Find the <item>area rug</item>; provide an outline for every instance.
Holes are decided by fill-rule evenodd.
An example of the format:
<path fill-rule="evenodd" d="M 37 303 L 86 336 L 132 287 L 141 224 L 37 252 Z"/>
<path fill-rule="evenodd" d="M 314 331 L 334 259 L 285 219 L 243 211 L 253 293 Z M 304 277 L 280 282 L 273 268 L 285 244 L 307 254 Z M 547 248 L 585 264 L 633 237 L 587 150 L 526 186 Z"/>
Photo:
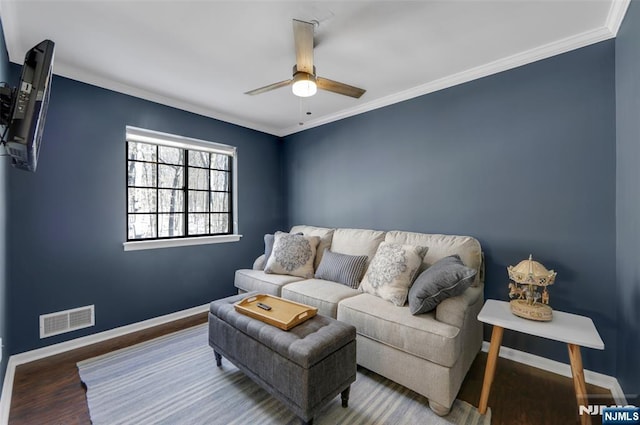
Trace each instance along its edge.
<path fill-rule="evenodd" d="M 81 379 L 87 387 L 86 396 L 93 425 L 122 425 L 167 424 L 175 425 L 222 424 L 298 424 L 299 420 L 277 400 L 248 378 L 231 363 L 223 358 L 223 368 L 218 368 L 207 339 L 207 325 L 204 324 L 77 363 Z M 369 424 L 490 425 L 491 413 L 479 415 L 475 407 L 456 399 L 450 414 L 440 418 L 429 409 L 427 399 L 393 382 L 363 368 L 358 368 L 357 381 L 352 384 L 348 408 L 342 408 L 339 395 L 314 418 L 314 424 L 323 425 L 350 424 Z"/>

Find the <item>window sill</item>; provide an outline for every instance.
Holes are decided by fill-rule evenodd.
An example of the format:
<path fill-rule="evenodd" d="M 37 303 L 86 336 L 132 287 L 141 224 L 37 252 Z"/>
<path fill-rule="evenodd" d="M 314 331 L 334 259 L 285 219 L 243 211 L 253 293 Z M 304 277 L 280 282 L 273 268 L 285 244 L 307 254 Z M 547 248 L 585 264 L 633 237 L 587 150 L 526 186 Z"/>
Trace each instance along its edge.
<path fill-rule="evenodd" d="M 198 245 L 222 243 L 233 242 L 238 242 L 243 235 L 222 235 L 218 236 L 210 236 L 173 239 L 166 239 L 152 240 L 123 242 L 124 251 L 144 250 L 162 248 L 187 246 Z"/>

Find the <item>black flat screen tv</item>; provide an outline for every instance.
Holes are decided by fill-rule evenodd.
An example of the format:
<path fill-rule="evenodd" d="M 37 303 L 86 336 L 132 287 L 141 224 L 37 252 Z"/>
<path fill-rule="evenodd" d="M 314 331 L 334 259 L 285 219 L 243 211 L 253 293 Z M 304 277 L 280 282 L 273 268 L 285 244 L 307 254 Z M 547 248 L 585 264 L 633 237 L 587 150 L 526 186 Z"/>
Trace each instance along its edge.
<path fill-rule="evenodd" d="M 12 94 L 12 111 L 8 129 L 8 134 L 5 145 L 6 151 L 12 158 L 12 165 L 17 168 L 33 172 L 36 171 L 44 125 L 48 106 L 53 64 L 55 43 L 50 40 L 44 40 L 35 46 L 26 53 L 19 84 Z"/>

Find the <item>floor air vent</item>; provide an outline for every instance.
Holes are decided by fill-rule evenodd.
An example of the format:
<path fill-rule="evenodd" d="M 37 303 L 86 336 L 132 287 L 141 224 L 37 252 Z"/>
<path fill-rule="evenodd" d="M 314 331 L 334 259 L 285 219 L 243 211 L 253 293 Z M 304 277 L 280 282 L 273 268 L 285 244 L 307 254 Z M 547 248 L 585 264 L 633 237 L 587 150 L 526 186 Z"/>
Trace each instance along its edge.
<path fill-rule="evenodd" d="M 93 304 L 89 306 L 83 307 L 42 315 L 40 317 L 40 338 L 43 338 L 68 332 L 75 330 L 92 326 L 95 324 L 95 309 Z"/>

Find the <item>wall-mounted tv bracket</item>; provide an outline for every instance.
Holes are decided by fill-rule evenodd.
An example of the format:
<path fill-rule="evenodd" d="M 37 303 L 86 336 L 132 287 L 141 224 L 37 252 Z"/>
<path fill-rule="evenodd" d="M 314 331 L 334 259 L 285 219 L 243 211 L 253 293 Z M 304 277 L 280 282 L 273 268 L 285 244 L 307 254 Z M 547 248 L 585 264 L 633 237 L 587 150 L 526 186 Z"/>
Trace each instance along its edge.
<path fill-rule="evenodd" d="M 0 126 L 4 126 L 6 128 L 11 122 L 11 121 L 15 99 L 16 89 L 8 86 L 0 86 Z M 0 144 L 5 144 L 6 142 L 4 138 L 6 132 L 3 132 L 0 140 Z"/>

